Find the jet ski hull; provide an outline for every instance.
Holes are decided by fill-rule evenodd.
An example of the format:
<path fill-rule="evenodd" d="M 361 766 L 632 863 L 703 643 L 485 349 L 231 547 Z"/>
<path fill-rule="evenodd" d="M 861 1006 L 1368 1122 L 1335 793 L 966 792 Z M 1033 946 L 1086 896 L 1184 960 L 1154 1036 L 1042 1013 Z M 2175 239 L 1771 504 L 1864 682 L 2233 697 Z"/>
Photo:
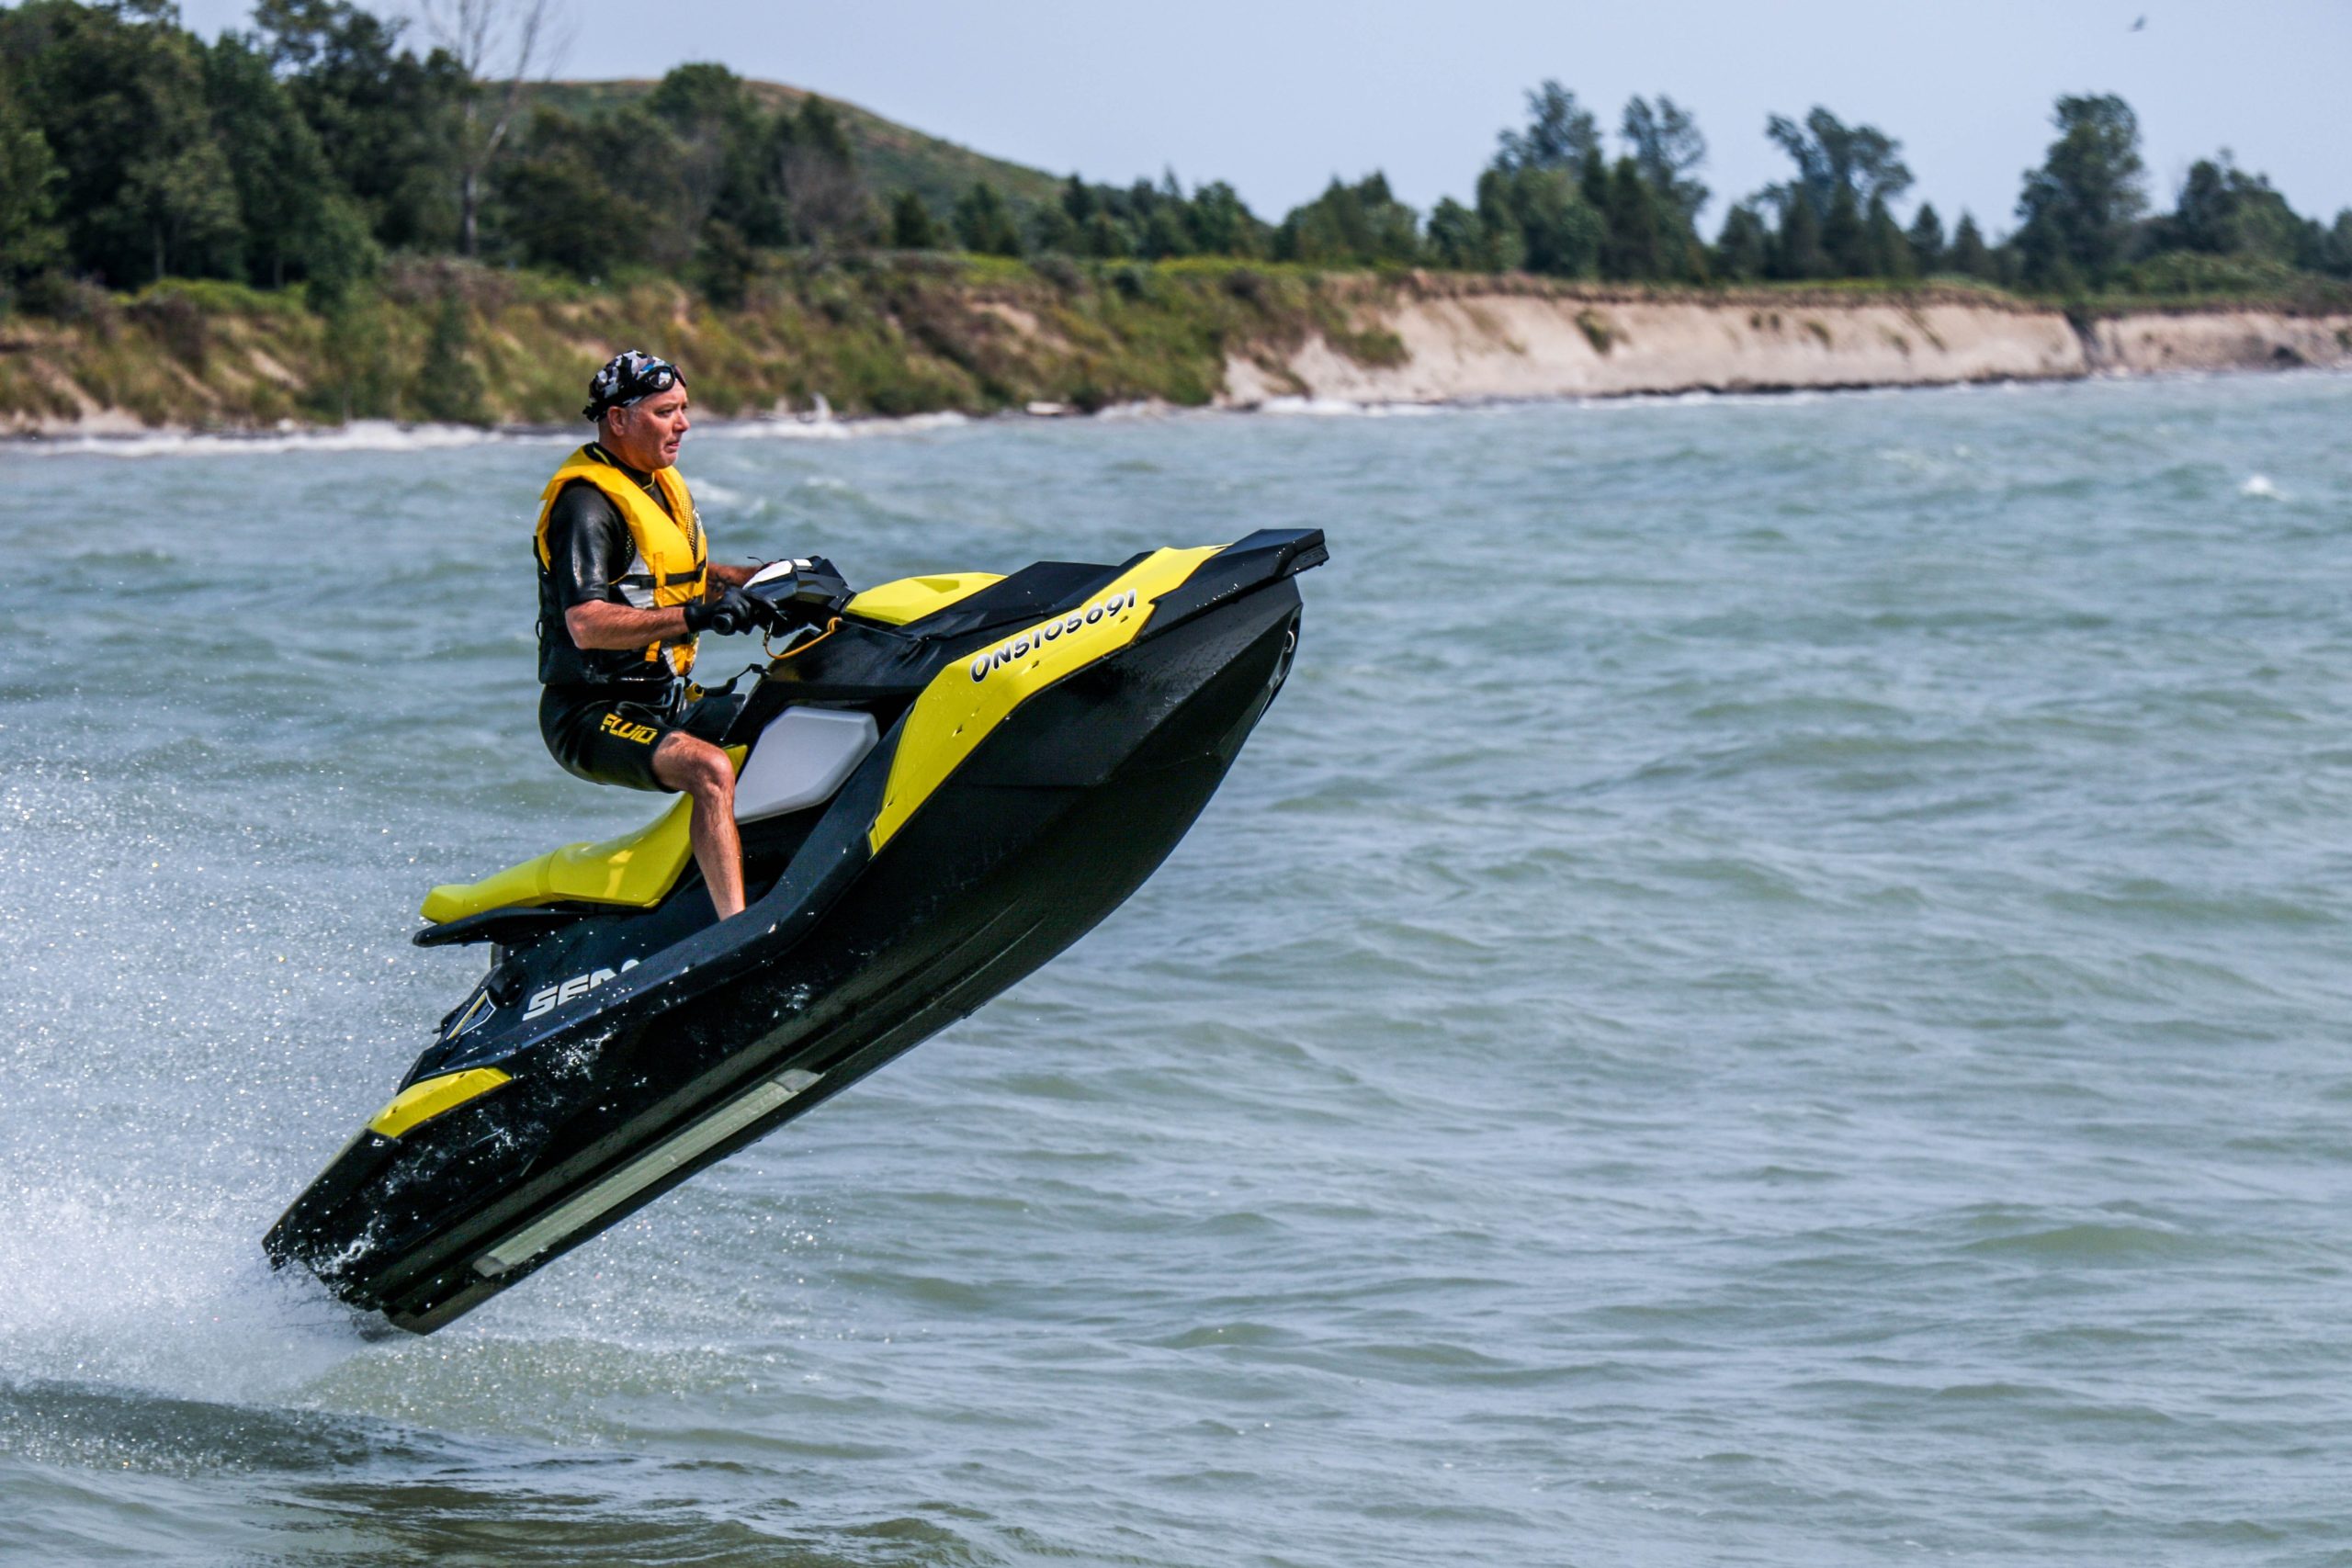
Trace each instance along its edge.
<path fill-rule="evenodd" d="M 1293 568 L 1227 592 L 1189 583 L 1188 615 L 1038 693 L 1004 717 L 877 849 L 873 828 L 891 777 L 889 743 L 865 761 L 742 917 L 668 938 L 706 894 L 694 885 L 643 919 L 580 919 L 534 955 L 542 976 L 568 966 L 613 977 L 536 1019 L 447 1038 L 411 1073 L 411 1086 L 458 1085 L 471 1098 L 388 1135 L 384 1118 L 353 1141 L 269 1234 L 272 1258 L 305 1264 L 344 1299 L 413 1332 L 430 1332 L 520 1280 L 701 1170 L 820 1103 L 1004 990 L 1092 929 L 1165 859 L 1207 802 L 1287 672 L 1300 617 Z M 489 1007 L 497 968 L 473 1006 Z"/>

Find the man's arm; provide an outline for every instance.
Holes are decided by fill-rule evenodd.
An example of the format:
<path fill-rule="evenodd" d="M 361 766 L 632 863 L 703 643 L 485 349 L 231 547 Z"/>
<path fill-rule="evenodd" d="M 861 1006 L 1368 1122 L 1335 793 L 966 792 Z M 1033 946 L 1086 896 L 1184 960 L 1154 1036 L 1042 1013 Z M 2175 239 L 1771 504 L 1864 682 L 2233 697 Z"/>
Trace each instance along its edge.
<path fill-rule="evenodd" d="M 658 640 L 683 638 L 687 632 L 684 607 L 640 609 L 607 602 L 592 601 L 575 604 L 564 613 L 565 627 L 574 644 L 582 649 L 618 650 L 639 649 Z"/>
<path fill-rule="evenodd" d="M 565 626 L 575 645 L 584 649 L 627 649 L 638 648 L 659 639 L 674 639 L 687 635 L 684 607 L 642 610 L 606 602 L 592 601 L 574 605 L 565 613 Z M 709 562 L 706 569 L 709 580 L 704 596 L 706 602 L 716 599 L 727 589 L 741 587 L 771 562 L 741 567 Z"/>
<path fill-rule="evenodd" d="M 577 482 L 560 492 L 550 518 L 548 543 L 560 596 L 569 602 L 563 615 L 564 629 L 575 646 L 584 650 L 634 651 L 656 641 L 680 639 L 690 634 L 684 607 L 640 608 L 618 602 L 612 586 L 632 547 L 621 515 L 594 486 Z M 706 603 L 728 588 L 740 585 L 761 568 L 710 565 Z"/>

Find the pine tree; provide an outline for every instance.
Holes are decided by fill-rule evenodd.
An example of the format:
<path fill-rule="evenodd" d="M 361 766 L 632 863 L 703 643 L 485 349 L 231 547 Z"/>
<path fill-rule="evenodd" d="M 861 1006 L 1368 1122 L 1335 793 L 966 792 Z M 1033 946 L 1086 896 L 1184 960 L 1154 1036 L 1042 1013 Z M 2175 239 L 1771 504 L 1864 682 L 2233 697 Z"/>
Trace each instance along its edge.
<path fill-rule="evenodd" d="M 2352 208 L 2340 210 L 2331 226 L 2324 231 L 2320 249 L 2320 267 L 2324 272 L 2340 278 L 2352 278 Z"/>
<path fill-rule="evenodd" d="M 1597 145 L 1586 153 L 1579 165 L 1579 188 L 1582 198 L 1597 213 L 1605 213 L 1610 200 L 1608 168 Z"/>
<path fill-rule="evenodd" d="M 1600 265 L 1603 276 L 1618 280 L 1654 280 L 1665 276 L 1666 268 L 1657 199 L 1634 160 L 1629 156 L 1619 160 L 1608 184 L 1607 231 Z"/>
<path fill-rule="evenodd" d="M 1895 222 L 1883 199 L 1872 199 L 1865 224 L 1864 249 L 1868 276 L 1898 280 L 1915 278 L 1919 271 L 1902 231 Z"/>
<path fill-rule="evenodd" d="M 1751 282 L 1764 276 L 1770 263 L 1769 231 L 1755 209 L 1745 204 L 1735 205 L 1726 215 L 1714 249 L 1713 272 L 1718 277 L 1730 282 Z"/>
<path fill-rule="evenodd" d="M 1945 239 L 1939 218 L 1931 203 L 1923 203 L 1905 236 L 1918 272 L 1924 276 L 1930 276 L 1945 268 Z"/>
<path fill-rule="evenodd" d="M 1954 233 L 1946 265 L 1950 271 L 1970 277 L 1991 280 L 1996 275 L 1993 260 L 1973 216 L 1963 209 Z"/>
<path fill-rule="evenodd" d="M 993 185 L 984 180 L 976 182 L 956 207 L 953 226 L 967 250 L 982 254 L 1015 256 L 1022 254 L 1022 240 L 1008 207 Z"/>
<path fill-rule="evenodd" d="M 1839 186 L 1822 218 L 1820 244 L 1826 260 L 1826 276 L 1853 277 L 1871 275 L 1864 220 L 1851 187 Z"/>
<path fill-rule="evenodd" d="M 903 250 L 929 250 L 936 248 L 938 241 L 937 227 L 920 194 L 912 189 L 903 189 L 894 197 L 890 209 L 890 237 L 893 247 Z"/>
<path fill-rule="evenodd" d="M 1826 276 L 1830 263 L 1823 249 L 1820 226 L 1810 203 L 1800 196 L 1787 201 L 1773 254 L 1772 276 L 1782 280 L 1804 280 Z"/>

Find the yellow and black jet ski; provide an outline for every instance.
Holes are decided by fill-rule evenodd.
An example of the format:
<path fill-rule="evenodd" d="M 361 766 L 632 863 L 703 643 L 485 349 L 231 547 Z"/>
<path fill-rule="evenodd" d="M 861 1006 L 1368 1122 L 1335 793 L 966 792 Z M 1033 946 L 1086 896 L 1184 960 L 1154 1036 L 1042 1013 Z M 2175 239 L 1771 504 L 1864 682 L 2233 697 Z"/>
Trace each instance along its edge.
<path fill-rule="evenodd" d="M 808 570 L 755 586 L 780 616 L 797 600 L 805 637 L 768 662 L 729 729 L 750 906 L 718 923 L 688 848 L 688 799 L 639 834 L 562 849 L 477 883 L 433 889 L 419 945 L 486 944 L 490 966 L 386 1103 L 288 1210 L 264 1241 L 273 1263 L 304 1265 L 343 1300 L 420 1334 L 441 1326 L 982 1005 L 1093 928 L 1161 863 L 1200 812 L 1290 670 L 1302 608 L 1294 577 L 1327 558 L 1320 532 L 1264 530 L 1227 547 L 1155 549 L 1115 567 L 1046 561 L 1012 573 L 911 578 L 855 595 Z"/>

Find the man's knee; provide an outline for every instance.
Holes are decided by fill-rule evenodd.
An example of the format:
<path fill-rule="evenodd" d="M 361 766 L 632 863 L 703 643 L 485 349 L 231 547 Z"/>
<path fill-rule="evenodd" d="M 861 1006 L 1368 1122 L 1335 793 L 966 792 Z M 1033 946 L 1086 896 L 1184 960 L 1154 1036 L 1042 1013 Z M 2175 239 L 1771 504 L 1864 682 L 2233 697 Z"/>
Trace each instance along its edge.
<path fill-rule="evenodd" d="M 654 756 L 654 771 L 659 780 L 700 799 L 720 804 L 731 801 L 734 781 L 732 763 L 718 747 L 675 731 L 663 739 Z"/>

